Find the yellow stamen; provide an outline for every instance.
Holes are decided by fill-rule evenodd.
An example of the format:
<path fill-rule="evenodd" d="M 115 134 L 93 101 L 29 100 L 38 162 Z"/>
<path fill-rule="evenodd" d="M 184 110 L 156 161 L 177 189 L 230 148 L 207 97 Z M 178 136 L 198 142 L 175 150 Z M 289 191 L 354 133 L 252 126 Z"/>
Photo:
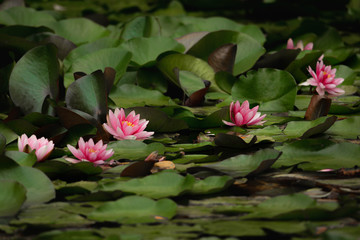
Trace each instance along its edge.
<path fill-rule="evenodd" d="M 98 151 L 92 148 L 89 148 L 88 151 L 92 153 L 96 152 Z"/>
<path fill-rule="evenodd" d="M 124 122 L 129 126 L 134 127 L 134 124 L 128 121 L 122 121 L 122 124 L 124 124 Z"/>

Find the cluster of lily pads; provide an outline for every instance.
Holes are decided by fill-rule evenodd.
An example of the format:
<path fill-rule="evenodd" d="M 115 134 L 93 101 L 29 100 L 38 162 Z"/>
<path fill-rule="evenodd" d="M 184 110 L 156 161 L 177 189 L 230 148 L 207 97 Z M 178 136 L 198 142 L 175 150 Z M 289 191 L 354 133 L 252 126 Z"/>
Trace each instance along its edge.
<path fill-rule="evenodd" d="M 360 55 L 358 45 L 360 38 L 358 34 L 339 31 L 328 23 L 310 18 L 300 18 L 280 23 L 243 24 L 225 17 L 198 17 L 185 15 L 180 2 L 173 1 L 164 9 L 118 22 L 101 25 L 96 19 L 69 16 L 68 4 L 33 3 L 38 9 L 27 6 L 6 7 L 5 0 L 0 12 L 0 48 L 2 56 L 0 72 L 0 235 L 39 239 L 64 239 L 70 236 L 77 239 L 155 239 L 160 236 L 176 239 L 220 239 L 234 237 L 293 239 L 334 239 L 338 236 L 348 239 L 359 234 L 359 162 L 360 110 L 359 83 Z M 181 14 L 169 16 L 176 9 L 182 9 Z M 94 1 L 89 0 L 89 5 L 100 11 Z M 108 18 L 120 20 L 109 13 Z M 114 8 L 124 6 L 114 2 Z"/>

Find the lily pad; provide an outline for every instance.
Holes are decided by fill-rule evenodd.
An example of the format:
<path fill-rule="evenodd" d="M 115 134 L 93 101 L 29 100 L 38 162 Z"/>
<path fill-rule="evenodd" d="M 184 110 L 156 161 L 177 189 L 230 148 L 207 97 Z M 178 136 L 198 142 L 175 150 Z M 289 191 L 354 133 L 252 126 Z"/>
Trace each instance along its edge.
<path fill-rule="evenodd" d="M 163 199 L 156 201 L 149 198 L 138 196 L 128 196 L 113 202 L 108 202 L 99 207 L 89 214 L 87 218 L 101 222 L 108 221 L 131 224 L 132 223 L 147 223 L 156 222 L 163 218 L 171 219 L 176 213 L 176 209 L 177 207 L 176 203 L 169 199 Z"/>
<path fill-rule="evenodd" d="M 139 195 L 156 199 L 181 195 L 184 192 L 192 189 L 195 181 L 194 177 L 191 175 L 182 176 L 174 172 L 169 171 L 164 171 L 151 175 L 141 178 L 131 179 L 127 181 L 112 181 L 103 183 L 99 185 L 99 190 L 106 191 L 112 191 L 119 190 L 124 192 L 131 193 Z"/>
<path fill-rule="evenodd" d="M 247 100 L 251 103 L 258 103 L 260 106 L 260 110 L 265 111 L 275 111 L 284 112 L 293 109 L 297 90 L 296 83 L 293 77 L 287 71 L 272 69 L 260 69 L 256 71 L 249 71 L 246 76 L 241 76 L 239 81 L 235 83 L 232 89 L 232 95 L 234 99 L 243 101 Z"/>
<path fill-rule="evenodd" d="M 194 185 L 193 187 L 188 194 L 195 195 L 211 194 L 220 192 L 224 190 L 230 186 L 234 181 L 233 177 L 227 176 L 211 176 L 201 180 L 197 180 Z"/>
<path fill-rule="evenodd" d="M 9 81 L 9 87 L 10 95 L 15 104 L 20 107 L 22 111 L 26 114 L 33 112 L 43 112 L 44 106 L 44 102 L 47 97 L 54 99 L 58 98 L 59 85 L 58 87 L 59 64 L 56 54 L 56 47 L 50 44 L 49 45 L 45 45 L 34 48 L 27 52 L 16 64 L 11 74 Z"/>
<path fill-rule="evenodd" d="M 124 140 L 120 141 L 113 141 L 109 143 L 107 148 L 109 149 L 113 149 L 114 150 L 114 154 L 111 158 L 116 159 L 143 160 L 150 154 L 155 151 L 159 154 L 163 154 L 165 149 L 164 145 L 160 143 L 153 143 L 147 144 L 143 142 L 135 140 Z"/>
<path fill-rule="evenodd" d="M 239 155 L 229 158 L 217 163 L 205 165 L 201 167 L 188 168 L 188 171 L 204 170 L 208 169 L 215 170 L 233 177 L 236 178 L 248 176 L 252 175 L 257 174 L 267 169 L 281 156 L 281 152 L 273 149 L 264 149 L 260 150 L 253 154 L 243 154 Z"/>
<path fill-rule="evenodd" d="M 26 191 L 26 200 L 24 203 L 25 207 L 33 204 L 46 202 L 51 200 L 51 199 L 55 198 L 55 193 L 54 186 L 44 173 L 37 169 L 25 166 L 20 166 L 11 160 L 5 157 L 2 157 L 0 163 L 0 180 L 6 180 L 17 181 L 25 187 Z"/>
<path fill-rule="evenodd" d="M 306 139 L 298 141 L 276 148 L 284 153 L 282 155 L 272 167 L 277 168 L 283 166 L 289 166 L 298 165 L 299 168 L 310 171 L 317 171 L 323 169 L 329 169 L 352 168 L 358 164 L 357 157 L 360 152 L 359 145 L 346 142 L 337 143 L 324 139 Z"/>
<path fill-rule="evenodd" d="M 139 86 L 128 84 L 123 84 L 113 88 L 109 95 L 110 99 L 117 105 L 125 108 L 139 106 L 161 106 L 176 105 L 174 101 L 169 97 L 165 96 L 157 90 L 151 90 L 143 88 Z"/>
<path fill-rule="evenodd" d="M 311 137 L 311 136 L 319 134 L 324 132 L 328 129 L 334 124 L 338 117 L 334 116 L 330 116 L 332 117 L 321 117 L 312 121 L 295 121 L 289 122 L 284 130 L 284 133 L 290 137 L 298 137 L 302 138 L 302 139 Z"/>
<path fill-rule="evenodd" d="M 157 58 L 161 53 L 168 51 L 184 52 L 185 49 L 183 45 L 174 40 L 170 38 L 164 37 L 143 37 L 141 38 L 134 38 L 130 39 L 122 44 L 122 48 L 123 47 L 132 53 L 132 61 L 138 66 L 147 65 L 145 66 L 154 65 Z"/>
<path fill-rule="evenodd" d="M 9 216 L 15 215 L 20 209 L 22 205 L 26 199 L 26 190 L 24 186 L 18 182 L 16 181 L 7 180 L 1 179 L 3 180 L 0 180 L 2 191 L 1 189 L 0 196 L 0 217 Z"/>

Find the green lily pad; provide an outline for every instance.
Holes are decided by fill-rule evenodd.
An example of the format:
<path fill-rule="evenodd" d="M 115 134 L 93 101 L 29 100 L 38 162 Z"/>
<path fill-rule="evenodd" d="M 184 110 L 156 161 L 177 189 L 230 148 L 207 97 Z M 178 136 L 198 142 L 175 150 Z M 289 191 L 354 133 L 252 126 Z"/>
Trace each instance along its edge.
<path fill-rule="evenodd" d="M 339 136 L 349 139 L 357 139 L 360 135 L 360 128 L 357 126 L 360 126 L 360 117 L 358 116 L 353 116 L 345 119 L 336 121 L 326 132 L 327 134 Z"/>
<path fill-rule="evenodd" d="M 37 158 L 35 154 L 35 151 L 30 152 L 32 153 L 28 153 L 17 151 L 6 151 L 4 155 L 18 163 L 21 166 L 27 166 L 31 167 L 32 166 L 37 162 Z"/>
<path fill-rule="evenodd" d="M 196 75 L 202 79 L 210 81 L 211 85 L 210 89 L 219 90 L 215 82 L 215 72 L 209 64 L 203 60 L 190 55 L 184 54 L 180 54 L 174 53 L 176 54 L 170 54 L 163 57 L 158 61 L 157 66 L 163 74 L 167 77 L 176 85 L 180 87 L 176 76 L 174 72 L 175 67 L 181 71 L 186 71 L 191 72 Z"/>
<path fill-rule="evenodd" d="M 293 138 L 299 137 L 305 139 L 303 138 L 308 138 L 314 135 L 316 135 L 324 132 L 328 129 L 334 124 L 338 117 L 334 116 L 328 117 L 325 116 L 311 121 L 295 121 L 289 122 L 284 130 L 284 133 L 290 137 L 295 137 Z"/>
<path fill-rule="evenodd" d="M 195 167 L 194 171 L 196 168 L 203 169 L 212 169 L 231 176 L 235 178 L 247 176 L 257 174 L 267 169 L 281 156 L 281 152 L 273 149 L 262 149 L 253 154 L 248 155 L 244 154 L 239 155 L 229 158 L 217 163 L 205 165 L 201 167 Z M 187 169 L 191 171 L 191 168 Z"/>
<path fill-rule="evenodd" d="M 6 180 L 17 181 L 25 187 L 26 191 L 26 200 L 24 204 L 26 206 L 38 203 L 41 203 L 49 201 L 55 197 L 55 193 L 54 186 L 44 173 L 37 169 L 25 166 L 20 166 L 8 158 L 2 157 L 0 163 L 0 180 Z"/>
<path fill-rule="evenodd" d="M 183 192 L 190 190 L 194 186 L 195 178 L 191 175 L 182 176 L 174 172 L 168 171 L 163 171 L 156 174 L 154 174 L 141 178 L 137 178 L 126 181 L 112 181 L 103 183 L 99 185 L 99 190 L 106 191 L 112 191 L 119 190 L 124 192 L 131 193 L 139 195 L 156 199 L 181 195 Z"/>
<path fill-rule="evenodd" d="M 313 171 L 324 169 L 329 169 L 352 168 L 358 164 L 357 160 L 360 153 L 359 145 L 346 142 L 341 143 L 337 143 L 324 139 L 306 139 L 298 141 L 276 148 L 276 149 L 282 151 L 282 155 L 272 167 L 277 168 L 283 166 L 288 166 L 299 165 L 298 167 L 304 170 Z"/>
<path fill-rule="evenodd" d="M 102 237 L 98 236 L 98 234 L 93 230 L 67 230 L 65 231 L 61 230 L 51 230 L 53 231 L 44 232 L 35 237 L 34 240 L 59 240 L 63 239 L 74 240 L 99 240 L 103 239 Z"/>
<path fill-rule="evenodd" d="M 74 81 L 73 73 L 78 72 L 83 72 L 89 74 L 95 71 L 99 70 L 104 71 L 106 67 L 111 67 L 116 71 L 115 82 L 119 81 L 120 77 L 124 74 L 129 63 L 131 58 L 131 53 L 121 48 L 106 48 L 93 52 L 89 53 L 78 58 L 74 61 L 68 71 L 65 75 L 65 87 L 69 86 L 70 83 Z"/>
<path fill-rule="evenodd" d="M 249 71 L 246 76 L 241 76 L 239 81 L 235 83 L 232 89 L 232 95 L 234 99 L 243 101 L 247 100 L 251 103 L 257 103 L 261 106 L 258 108 L 262 111 L 275 111 L 284 112 L 293 109 L 297 90 L 296 83 L 293 77 L 287 71 L 272 69 L 260 69 L 256 71 Z"/>
<path fill-rule="evenodd" d="M 108 143 L 108 149 L 112 149 L 114 150 L 114 154 L 111 159 L 120 159 L 139 160 L 143 160 L 150 154 L 155 151 L 159 154 L 163 154 L 165 149 L 164 145 L 160 143 L 153 143 L 147 144 L 141 141 L 133 140 L 123 140 L 119 141 L 115 141 Z"/>
<path fill-rule="evenodd" d="M 241 218 L 244 219 L 264 218 L 277 219 L 290 219 L 294 220 L 299 218 L 302 219 L 307 219 L 311 217 L 315 218 L 324 219 L 324 212 L 328 212 L 325 215 L 337 209 L 339 206 L 336 202 L 319 204 L 318 202 L 305 194 L 297 193 L 298 194 L 285 195 L 272 198 L 265 201 L 256 206 L 253 212 L 246 215 Z"/>
<path fill-rule="evenodd" d="M 265 53 L 265 50 L 258 41 L 255 40 L 246 34 L 233 31 L 225 30 L 210 33 L 205 36 L 190 49 L 187 53 L 188 54 L 198 57 L 204 60 L 207 60 L 211 53 L 218 48 L 224 45 L 224 44 L 233 43 L 237 45 L 237 50 L 236 54 L 234 67 L 233 72 L 234 75 L 238 75 L 250 69 L 255 63 L 259 58 L 259 57 Z"/>
<path fill-rule="evenodd" d="M 125 108 L 139 106 L 160 106 L 177 105 L 171 98 L 164 95 L 157 90 L 151 90 L 143 88 L 139 86 L 128 84 L 123 84 L 112 89 L 109 95 L 110 99 L 117 105 Z"/>
<path fill-rule="evenodd" d="M 132 53 L 132 60 L 137 66 L 141 66 L 146 65 L 146 66 L 155 64 L 156 58 L 162 53 L 168 51 L 184 52 L 185 49 L 183 45 L 179 43 L 175 40 L 167 37 L 143 37 L 141 38 L 134 38 L 130 39 L 122 44 L 121 46 L 128 50 L 128 51 Z"/>
<path fill-rule="evenodd" d="M 31 206 L 20 212 L 17 218 L 12 220 L 10 224 L 17 225 L 21 225 L 25 224 L 41 226 L 52 226 L 52 228 L 61 228 L 75 226 L 73 225 L 80 226 L 85 226 L 90 225 L 94 222 L 87 219 L 77 214 L 66 212 L 63 208 L 70 204 L 69 203 L 57 202 L 47 204 L 39 204 Z"/>
<path fill-rule="evenodd" d="M 169 199 L 163 199 L 156 201 L 145 197 L 137 196 L 128 196 L 113 202 L 109 202 L 105 203 L 93 211 L 88 215 L 88 218 L 94 220 L 101 222 L 108 221 L 123 223 L 147 223 L 156 222 L 163 218 L 171 219 L 176 213 L 176 209 L 177 207 L 176 203 Z"/>
<path fill-rule="evenodd" d="M 0 11 L 0 23 L 6 25 L 14 25 L 35 26 L 33 27 L 40 26 L 51 26 L 51 22 L 52 23 L 56 22 L 55 18 L 49 14 L 43 11 L 37 11 L 34 9 L 27 7 L 13 7 L 8 9 Z"/>
<path fill-rule="evenodd" d="M 12 142 L 18 138 L 18 135 L 12 130 L 7 125 L 1 121 L 0 122 L 0 129 L 1 135 L 5 138 L 5 142 L 7 143 L 11 143 Z"/>
<path fill-rule="evenodd" d="M 44 107 L 43 103 L 47 97 L 54 99 L 58 97 L 59 86 L 58 85 L 59 63 L 56 54 L 56 47 L 53 45 L 44 45 L 32 49 L 25 54 L 16 64 L 10 76 L 9 83 L 9 87 L 10 95 L 15 104 L 20 107 L 22 111 L 26 114 L 33 112 L 43 112 Z"/>
<path fill-rule="evenodd" d="M 89 114 L 99 121 L 105 121 L 108 108 L 107 110 L 107 95 L 105 82 L 104 77 L 101 71 L 97 71 L 90 74 L 80 78 L 69 86 L 66 93 L 65 100 L 68 108 L 72 109 L 76 109 L 84 112 Z"/>
<path fill-rule="evenodd" d="M 0 196 L 0 217 L 9 216 L 15 215 L 20 209 L 22 205 L 26 199 L 26 190 L 24 186 L 18 182 L 17 181 L 7 180 L 1 179 L 3 180 L 0 180 L 2 191 L 1 189 Z"/>
<path fill-rule="evenodd" d="M 69 19 L 65 19 L 57 22 L 52 23 L 50 27 L 54 30 L 56 34 L 78 45 L 95 41 L 96 40 L 109 35 L 110 34 L 109 30 L 98 24 L 88 19 L 84 18 L 73 18 Z"/>
<path fill-rule="evenodd" d="M 92 53 L 102 49 L 113 48 L 114 48 L 118 47 L 122 40 L 109 37 L 104 37 L 86 44 L 84 44 L 74 49 L 68 54 L 64 60 L 64 70 L 67 71 L 76 60 L 90 53 Z"/>
<path fill-rule="evenodd" d="M 230 186 L 234 181 L 233 177 L 227 176 L 211 176 L 201 180 L 196 180 L 196 181 L 193 187 L 187 194 L 196 195 L 211 194 L 220 192 L 224 190 Z"/>

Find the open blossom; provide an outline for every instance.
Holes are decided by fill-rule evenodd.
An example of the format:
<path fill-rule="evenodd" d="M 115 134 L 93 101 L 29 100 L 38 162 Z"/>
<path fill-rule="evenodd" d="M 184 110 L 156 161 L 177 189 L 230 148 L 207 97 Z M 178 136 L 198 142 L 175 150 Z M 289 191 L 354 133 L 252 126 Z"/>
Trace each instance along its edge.
<path fill-rule="evenodd" d="M 147 138 L 154 134 L 154 132 L 150 132 L 144 131 L 149 121 L 142 119 L 140 121 L 140 114 L 135 115 L 135 111 L 131 111 L 126 117 L 123 107 L 122 109 L 116 108 L 113 113 L 110 109 L 107 118 L 107 125 L 105 122 L 103 125 L 104 129 L 112 135 L 119 140 L 129 139 L 136 140 L 142 140 Z"/>
<path fill-rule="evenodd" d="M 22 137 L 18 137 L 18 147 L 19 151 L 28 153 L 34 150 L 35 150 L 35 154 L 38 162 L 45 160 L 50 154 L 54 148 L 54 146 L 53 141 L 49 141 L 49 140 L 43 137 L 39 139 L 37 139 L 35 135 L 32 135 L 29 139 L 26 134 L 24 134 L 20 136 Z"/>
<path fill-rule="evenodd" d="M 326 66 L 323 62 L 323 54 L 319 59 L 316 66 L 316 72 L 312 70 L 312 69 L 309 65 L 308 70 L 310 74 L 311 74 L 312 78 L 310 78 L 305 82 L 300 84 L 300 85 L 305 86 L 311 85 L 312 86 L 316 86 L 316 91 L 317 91 L 319 95 L 325 95 L 325 91 L 332 95 L 336 96 L 344 94 L 345 91 L 339 88 L 335 87 L 340 84 L 345 80 L 342 78 L 335 78 L 336 69 L 332 69 L 330 65 Z"/>
<path fill-rule="evenodd" d="M 261 125 L 266 121 L 261 121 L 265 118 L 266 114 L 260 116 L 261 114 L 258 110 L 259 106 L 255 106 L 254 108 L 250 109 L 249 106 L 249 102 L 246 100 L 240 105 L 239 101 L 233 102 L 230 105 L 230 117 L 232 122 L 228 122 L 224 120 L 223 121 L 226 125 L 231 126 L 241 126 L 248 125 L 246 126 L 255 125 Z"/>
<path fill-rule="evenodd" d="M 67 146 L 71 153 L 78 159 L 66 158 L 69 162 L 75 163 L 83 161 L 86 161 L 91 162 L 97 165 L 102 164 L 115 153 L 112 149 L 108 150 L 106 150 L 107 146 L 107 144 L 103 144 L 102 140 L 98 141 L 95 145 L 93 139 L 88 140 L 90 141 L 85 142 L 81 136 L 78 142 L 78 149 L 68 144 Z"/>
<path fill-rule="evenodd" d="M 287 42 L 287 49 L 301 49 L 302 51 L 305 50 L 312 50 L 313 48 L 313 44 L 312 42 L 308 43 L 304 48 L 303 42 L 301 40 L 297 42 L 296 46 L 295 47 L 293 41 L 290 37 Z"/>

